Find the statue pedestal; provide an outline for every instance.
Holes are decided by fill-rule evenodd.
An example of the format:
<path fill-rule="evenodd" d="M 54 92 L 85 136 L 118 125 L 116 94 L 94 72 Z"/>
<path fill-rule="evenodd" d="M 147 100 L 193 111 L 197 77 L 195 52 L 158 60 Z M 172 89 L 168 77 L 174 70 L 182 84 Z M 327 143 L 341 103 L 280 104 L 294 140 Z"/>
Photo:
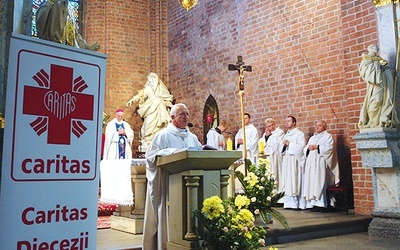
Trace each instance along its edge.
<path fill-rule="evenodd" d="M 111 228 L 120 231 L 133 234 L 141 234 L 143 233 L 144 221 L 144 216 L 126 215 L 112 215 L 111 218 Z"/>
<path fill-rule="evenodd" d="M 362 163 L 363 167 L 368 167 L 372 169 L 372 179 L 374 199 L 374 210 L 372 213 L 373 219 L 369 226 L 368 231 L 370 235 L 387 237 L 392 238 L 400 238 L 400 210 L 398 209 L 400 206 L 400 149 L 399 147 L 400 133 L 394 129 L 376 128 L 374 129 L 366 129 L 355 135 L 354 139 L 356 143 L 356 147 L 361 151 Z"/>
<path fill-rule="evenodd" d="M 169 221 L 167 249 L 171 250 L 196 249 L 200 249 L 199 239 L 195 232 L 195 228 L 196 224 L 193 212 L 202 208 L 202 201 L 206 198 L 213 196 L 218 196 L 224 199 L 228 199 L 228 183 L 232 171 L 228 169 L 234 161 L 242 157 L 242 151 L 228 151 L 205 150 L 201 151 L 185 151 L 157 158 L 157 166 L 164 168 L 170 172 L 169 183 L 168 220 Z"/>
<path fill-rule="evenodd" d="M 132 189 L 134 196 L 134 205 L 130 206 L 119 206 L 111 217 L 111 228 L 121 231 L 134 234 L 142 234 L 143 232 L 144 220 L 145 196 L 147 180 L 146 179 L 146 166 L 145 159 L 132 159 L 131 171 Z"/>

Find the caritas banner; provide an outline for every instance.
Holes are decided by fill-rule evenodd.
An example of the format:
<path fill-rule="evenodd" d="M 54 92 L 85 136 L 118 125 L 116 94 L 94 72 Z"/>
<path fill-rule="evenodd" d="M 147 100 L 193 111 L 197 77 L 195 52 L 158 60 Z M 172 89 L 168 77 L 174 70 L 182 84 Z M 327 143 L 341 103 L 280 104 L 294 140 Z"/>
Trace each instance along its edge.
<path fill-rule="evenodd" d="M 106 55 L 20 35 L 12 34 L 10 47 L 6 103 L 0 202 L 0 249 L 42 250 L 47 249 L 96 249 L 98 185 L 102 124 L 102 115 L 105 80 Z"/>

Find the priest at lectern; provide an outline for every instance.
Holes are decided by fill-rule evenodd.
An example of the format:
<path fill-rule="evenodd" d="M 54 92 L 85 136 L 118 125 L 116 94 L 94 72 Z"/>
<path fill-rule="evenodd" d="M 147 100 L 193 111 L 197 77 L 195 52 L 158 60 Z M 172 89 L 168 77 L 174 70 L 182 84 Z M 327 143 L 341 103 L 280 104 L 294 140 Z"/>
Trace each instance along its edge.
<path fill-rule="evenodd" d="M 166 249 L 166 244 L 168 240 L 168 227 L 167 214 L 168 188 L 169 174 L 166 170 L 156 166 L 156 156 L 171 155 L 171 149 L 181 149 L 191 147 L 202 146 L 198 140 L 197 136 L 190 132 L 187 126 L 189 117 L 189 112 L 185 104 L 180 103 L 174 105 L 171 109 L 170 114 L 171 122 L 167 127 L 156 134 L 149 147 L 146 153 L 146 175 L 148 183 L 147 188 L 144 223 L 143 238 L 143 250 L 161 250 Z"/>

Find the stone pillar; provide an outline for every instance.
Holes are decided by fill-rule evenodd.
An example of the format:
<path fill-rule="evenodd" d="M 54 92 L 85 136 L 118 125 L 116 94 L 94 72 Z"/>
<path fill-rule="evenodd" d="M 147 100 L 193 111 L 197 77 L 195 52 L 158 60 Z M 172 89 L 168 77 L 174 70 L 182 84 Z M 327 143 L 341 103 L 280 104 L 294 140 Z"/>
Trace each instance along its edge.
<path fill-rule="evenodd" d="M 229 189 L 228 190 L 229 181 L 231 177 L 234 174 L 233 171 L 227 170 L 222 170 L 221 173 L 220 181 L 221 187 L 221 199 L 223 200 L 227 200 L 229 197 L 228 193 Z"/>
<path fill-rule="evenodd" d="M 134 215 L 140 215 L 144 216 L 145 207 L 146 191 L 147 180 L 145 175 L 140 175 L 142 176 L 132 176 L 132 181 L 134 193 L 134 209 L 130 212 Z"/>
<path fill-rule="evenodd" d="M 400 150 L 399 145 L 400 131 L 393 129 L 374 128 L 370 129 L 361 130 L 359 134 L 355 135 L 356 147 L 361 151 L 362 163 L 363 167 L 368 167 L 372 169 L 372 180 L 374 196 L 374 210 L 372 213 L 373 219 L 369 227 L 369 235 L 380 236 L 395 238 L 400 238 L 400 206 Z M 377 53 L 389 62 L 395 76 L 395 100 L 393 100 L 398 117 L 400 114 L 400 109 L 399 100 L 400 96 L 399 75 L 398 71 L 400 65 L 396 65 L 399 51 L 399 18 L 400 16 L 399 1 L 376 1 L 376 18 L 379 47 L 380 51 Z"/>
<path fill-rule="evenodd" d="M 361 133 L 355 135 L 354 139 L 356 143 L 356 147 L 360 150 L 362 159 L 362 166 L 367 167 L 372 169 L 372 177 L 374 201 L 374 210 L 372 213 L 373 219 L 370 224 L 368 231 L 370 235 L 392 238 L 400 238 L 400 151 L 399 143 L 400 135 L 399 131 L 381 128 L 362 130 Z"/>
<path fill-rule="evenodd" d="M 378 54 L 384 59 L 388 61 L 392 70 L 396 70 L 396 60 L 397 55 L 399 47 L 398 41 L 399 33 L 398 31 L 400 26 L 400 12 L 399 3 L 393 4 L 392 1 L 379 1 L 383 2 L 375 8 L 378 38 L 379 45 L 378 43 L 379 50 Z M 400 106 L 398 101 L 400 97 L 399 73 L 397 73 L 398 77 L 395 83 L 396 88 L 395 97 L 395 107 L 397 115 L 400 116 Z M 398 65 L 397 70 L 399 70 L 400 65 Z"/>
<path fill-rule="evenodd" d="M 195 211 L 198 209 L 198 189 L 200 185 L 199 183 L 200 179 L 200 176 L 186 176 L 184 178 L 186 182 L 187 192 L 186 190 L 187 196 L 187 205 L 186 203 L 187 209 L 187 231 L 184 237 L 185 240 L 192 241 L 198 240 L 199 238 L 196 234 L 195 229 L 196 231 L 195 219 L 193 213 Z"/>
<path fill-rule="evenodd" d="M 375 13 L 376 11 L 376 16 L 377 28 L 379 47 L 380 51 L 378 52 L 381 57 L 387 60 L 390 64 L 392 69 L 395 69 L 397 41 L 395 31 L 395 22 L 396 18 L 393 11 L 393 4 L 388 4 L 386 5 L 377 7 Z"/>

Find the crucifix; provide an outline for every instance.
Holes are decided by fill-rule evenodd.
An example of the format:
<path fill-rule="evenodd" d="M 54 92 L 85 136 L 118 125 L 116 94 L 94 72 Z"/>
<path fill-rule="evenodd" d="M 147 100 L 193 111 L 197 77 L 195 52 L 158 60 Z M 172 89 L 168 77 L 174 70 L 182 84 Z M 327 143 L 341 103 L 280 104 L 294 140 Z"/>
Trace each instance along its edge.
<path fill-rule="evenodd" d="M 243 135 L 243 159 L 246 160 L 247 158 L 246 137 L 245 129 L 244 112 L 244 104 L 243 100 L 244 92 L 244 73 L 245 71 L 252 72 L 252 66 L 246 65 L 243 61 L 242 56 L 237 56 L 237 60 L 236 64 L 230 64 L 229 63 L 228 68 L 231 72 L 232 71 L 234 70 L 239 72 L 238 81 L 239 95 L 240 99 L 241 109 L 242 131 Z M 247 176 L 247 168 L 245 163 L 245 176 Z"/>

